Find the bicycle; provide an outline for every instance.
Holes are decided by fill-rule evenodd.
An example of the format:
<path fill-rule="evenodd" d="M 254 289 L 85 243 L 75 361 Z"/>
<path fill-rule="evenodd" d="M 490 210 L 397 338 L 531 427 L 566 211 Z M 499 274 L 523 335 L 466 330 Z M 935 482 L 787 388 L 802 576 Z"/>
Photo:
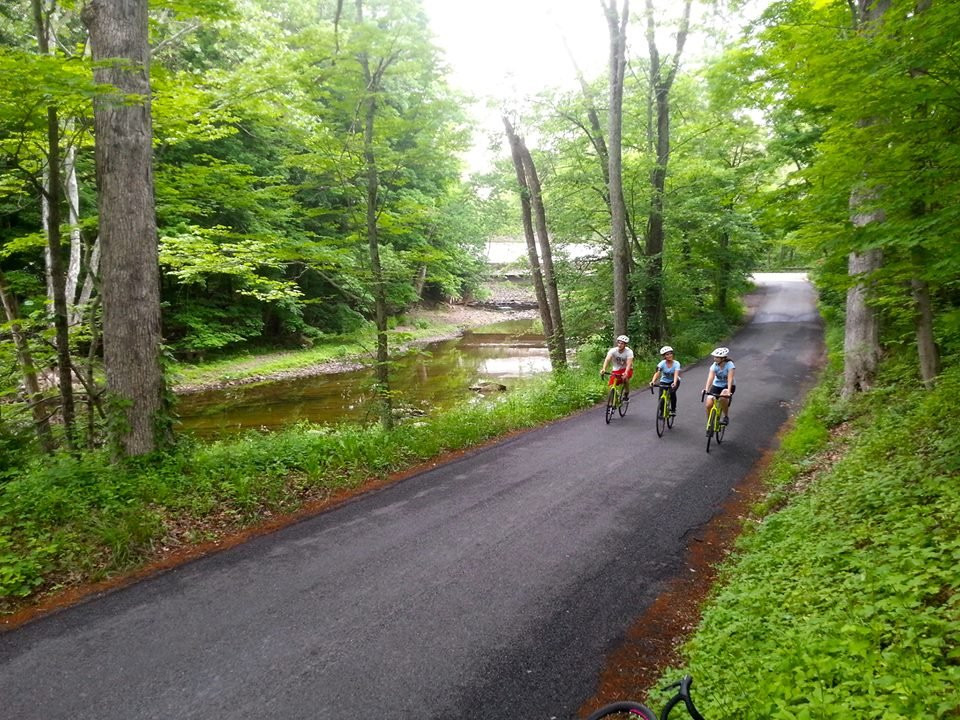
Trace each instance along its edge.
<path fill-rule="evenodd" d="M 643 704 L 631 701 L 619 701 L 607 705 L 599 709 L 589 716 L 588 720 L 598 720 L 602 718 L 630 720 L 658 720 L 655 712 Z M 675 706 L 682 702 L 693 720 L 704 720 L 692 701 L 690 690 L 692 683 L 692 677 L 688 675 L 667 688 L 678 690 L 665 705 L 660 716 L 660 720 L 668 720 L 670 713 Z"/>
<path fill-rule="evenodd" d="M 659 385 L 660 393 L 657 404 L 656 421 L 656 430 L 658 437 L 662 437 L 666 427 L 672 429 L 675 418 L 670 409 L 670 385 Z M 650 385 L 651 394 L 655 394 L 654 385 Z"/>
<path fill-rule="evenodd" d="M 613 375 L 617 380 L 611 388 L 608 394 L 605 416 L 605 421 L 608 425 L 611 421 L 615 412 L 619 412 L 620 418 L 626 414 L 629 403 L 629 393 L 624 391 L 625 385 L 622 374 L 618 374 L 603 372 L 602 377 Z"/>
<path fill-rule="evenodd" d="M 719 398 L 715 398 L 714 402 L 707 419 L 706 426 L 706 452 L 709 453 L 712 438 L 715 437 L 718 445 L 722 443 L 724 434 L 727 426 L 722 421 L 723 414 Z M 706 391 L 701 391 L 701 402 L 704 402 L 706 395 Z"/>

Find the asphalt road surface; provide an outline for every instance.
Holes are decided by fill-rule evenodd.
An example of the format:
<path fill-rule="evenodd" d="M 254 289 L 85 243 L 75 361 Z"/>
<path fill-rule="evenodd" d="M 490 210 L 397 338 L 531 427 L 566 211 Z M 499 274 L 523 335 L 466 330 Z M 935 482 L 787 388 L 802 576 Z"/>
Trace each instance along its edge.
<path fill-rule="evenodd" d="M 680 388 L 677 424 L 659 440 L 654 429 L 654 398 L 647 392 L 635 392 L 627 416 L 605 425 L 601 406 L 507 440 L 285 529 L 0 635 L 0 717 L 8 720 L 323 718 L 570 718 L 593 693 L 607 654 L 673 575 L 683 570 L 685 536 L 713 517 L 735 483 L 745 475 L 768 447 L 810 380 L 822 348 L 813 290 L 797 276 L 764 276 L 754 320 L 728 342 L 735 363 L 738 388 L 725 441 L 706 455 L 701 395 L 708 364 L 690 365 Z M 642 385 L 652 375 L 654 360 L 639 363 L 637 378 Z"/>

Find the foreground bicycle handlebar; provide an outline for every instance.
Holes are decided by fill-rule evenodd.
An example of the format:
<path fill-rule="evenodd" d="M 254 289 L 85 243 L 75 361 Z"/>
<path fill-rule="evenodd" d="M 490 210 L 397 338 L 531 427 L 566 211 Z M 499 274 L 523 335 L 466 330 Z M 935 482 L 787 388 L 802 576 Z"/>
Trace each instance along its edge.
<path fill-rule="evenodd" d="M 588 720 L 601 720 L 601 718 L 622 718 L 634 720 L 658 720 L 655 712 L 643 704 L 631 701 L 619 701 L 607 705 L 599 709 L 589 716 Z M 666 704 L 663 709 L 660 720 L 668 720 L 671 710 L 682 701 L 687 711 L 693 720 L 705 720 L 693 703 L 690 691 L 692 684 L 692 677 L 687 675 L 677 682 L 669 686 L 668 689 L 676 689 L 675 693 Z"/>

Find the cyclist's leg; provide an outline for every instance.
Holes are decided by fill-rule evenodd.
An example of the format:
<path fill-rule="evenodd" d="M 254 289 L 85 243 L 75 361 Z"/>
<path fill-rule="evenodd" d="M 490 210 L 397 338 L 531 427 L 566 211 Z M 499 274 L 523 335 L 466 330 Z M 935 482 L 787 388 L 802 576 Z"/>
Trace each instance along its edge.
<path fill-rule="evenodd" d="M 670 398 L 670 410 L 672 414 L 676 414 L 677 400 L 677 392 L 679 384 L 675 389 L 672 385 L 669 390 Z"/>

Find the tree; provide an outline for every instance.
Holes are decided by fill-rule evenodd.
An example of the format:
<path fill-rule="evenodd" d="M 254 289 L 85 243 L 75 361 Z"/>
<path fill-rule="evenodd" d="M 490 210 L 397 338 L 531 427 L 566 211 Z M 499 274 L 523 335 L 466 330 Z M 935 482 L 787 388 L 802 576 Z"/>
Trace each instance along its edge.
<path fill-rule="evenodd" d="M 622 158 L 623 91 L 626 62 L 626 30 L 629 17 L 629 0 L 624 0 L 621 10 L 614 0 L 603 3 L 608 25 L 610 43 L 609 74 L 608 144 L 609 182 L 608 193 L 611 211 L 611 240 L 613 263 L 614 307 L 614 333 L 618 335 L 626 333 L 630 311 L 629 275 L 631 261 L 626 232 L 626 211 L 623 193 Z"/>
<path fill-rule="evenodd" d="M 528 149 L 517 133 L 508 117 L 504 114 L 503 121 L 511 151 L 521 203 L 521 214 L 528 253 L 528 263 L 530 268 L 542 324 L 547 338 L 553 368 L 562 367 L 566 365 L 562 320 L 556 281 L 552 260 L 552 252 L 546 226 L 546 219 L 539 179 Z M 536 234 L 539 238 L 544 261 L 542 267 L 538 253 L 533 218 L 536 212 Z"/>
<path fill-rule="evenodd" d="M 675 51 L 665 73 L 656 42 L 653 0 L 646 0 L 645 10 L 647 25 L 646 36 L 650 62 L 650 87 L 655 105 L 656 122 L 650 124 L 648 131 L 652 136 L 656 160 L 650 176 L 651 198 L 647 225 L 645 253 L 647 261 L 644 294 L 644 313 L 646 332 L 655 345 L 666 336 L 666 314 L 663 296 L 664 196 L 668 162 L 670 158 L 670 92 L 677 74 L 689 27 L 689 20 L 692 0 L 684 0 L 682 18 L 677 34 Z"/>
<path fill-rule="evenodd" d="M 102 278 L 104 366 L 116 423 L 115 438 L 124 456 L 142 455 L 153 451 L 167 438 L 165 386 L 162 362 L 159 272 L 152 164 L 152 135 L 147 0 L 90 0 L 81 13 L 89 32 L 97 82 L 112 86 L 115 92 L 97 97 L 94 115 Z"/>

